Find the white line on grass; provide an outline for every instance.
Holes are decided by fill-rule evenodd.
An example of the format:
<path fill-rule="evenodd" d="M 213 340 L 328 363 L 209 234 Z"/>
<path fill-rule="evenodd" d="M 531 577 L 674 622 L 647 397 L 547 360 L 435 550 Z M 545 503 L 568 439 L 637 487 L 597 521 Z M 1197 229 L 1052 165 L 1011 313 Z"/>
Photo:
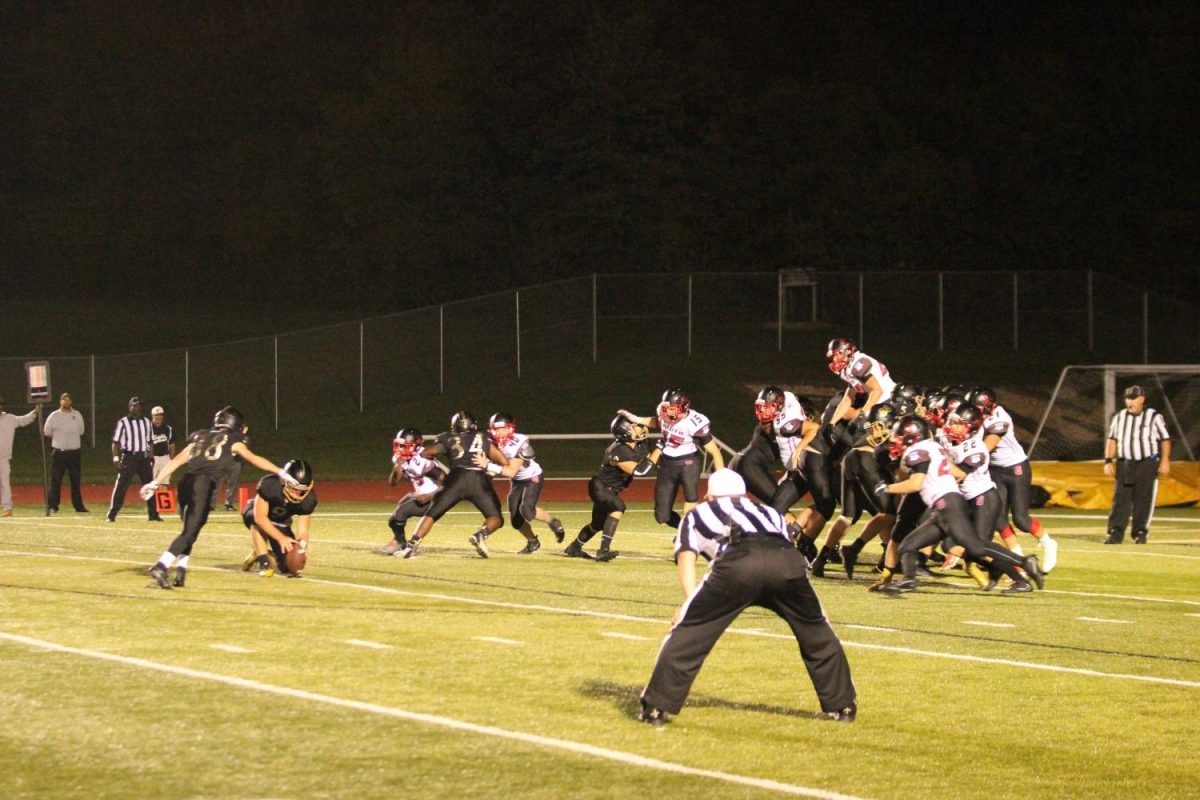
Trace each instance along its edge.
<path fill-rule="evenodd" d="M 37 648 L 227 685 L 243 689 L 345 708 L 404 720 L 570 752 L 649 769 L 714 780 L 793 795 L 820 798 L 824 800 L 861 800 L 853 796 L 814 788 L 712 770 L 701 769 L 574 741 L 509 730 L 455 719 L 285 687 L 263 684 L 241 678 L 136 658 L 68 646 L 18 635 L 0 632 L 0 638 Z"/>
<path fill-rule="evenodd" d="M 891 628 L 860 624 L 846 623 L 839 626 L 842 627 L 861 630 L 863 630 L 886 632 L 896 632 L 897 629 Z"/>
<path fill-rule="evenodd" d="M 1130 621 L 1113 619 L 1098 618 L 1086 616 L 1080 616 L 1076 619 L 1083 621 L 1102 623 L 1121 624 L 1131 624 Z"/>
<path fill-rule="evenodd" d="M 1075 553 L 1104 554 L 1107 556 L 1119 555 L 1119 557 L 1133 556 L 1134 557 L 1154 557 L 1175 560 L 1196 560 L 1200 561 L 1200 556 L 1193 556 L 1170 553 L 1161 553 L 1147 552 L 1143 550 L 1127 550 L 1119 553 L 1115 552 L 1111 549 L 1105 550 L 1094 548 L 1084 548 L 1082 549 L 1073 548 L 1068 552 Z"/>
<path fill-rule="evenodd" d="M 352 639 L 343 640 L 344 642 L 353 646 L 377 650 L 384 650 L 391 649 L 391 645 L 366 640 Z"/>
<path fill-rule="evenodd" d="M 972 620 L 965 620 L 962 624 L 997 628 L 1015 628 L 1014 624 Z"/>
<path fill-rule="evenodd" d="M 230 653 L 241 654 L 251 653 L 251 650 L 241 647 L 233 645 L 219 643 L 209 644 L 210 648 Z"/>
<path fill-rule="evenodd" d="M 631 641 L 650 641 L 650 637 L 646 637 L 638 635 L 629 634 L 618 632 L 603 632 L 601 635 L 606 637 Z"/>
<path fill-rule="evenodd" d="M 517 646 L 525 644 L 523 642 L 499 637 L 484 636 L 472 637 L 478 641 Z"/>
<path fill-rule="evenodd" d="M 1194 613 L 1185 613 L 1185 616 L 1197 618 L 1200 618 L 1200 614 Z"/>
<path fill-rule="evenodd" d="M 643 623 L 664 624 L 664 619 L 657 617 L 644 617 L 606 612 L 541 605 L 488 600 L 437 593 L 409 591 L 374 585 L 315 578 L 305 578 L 306 585 L 327 585 L 392 595 L 446 601 L 456 603 L 530 611 L 538 611 L 569 616 L 589 617 Z M 1110 673 L 1032 662 L 931 651 L 895 646 L 842 641 L 842 645 L 945 659 L 998 664 L 1047 671 L 1186 687 L 1200 689 L 1200 681 L 1189 681 L 1153 676 Z M 747 630 L 731 627 L 729 633 L 770 638 L 795 639 L 790 634 L 754 633 Z M 115 563 L 143 563 L 119 559 L 76 556 L 50 556 L 56 558 L 67 558 Z M 190 566 L 190 569 L 229 573 L 234 570 L 214 567 Z M 46 557 L 43 553 L 0 551 L 0 554 Z"/>

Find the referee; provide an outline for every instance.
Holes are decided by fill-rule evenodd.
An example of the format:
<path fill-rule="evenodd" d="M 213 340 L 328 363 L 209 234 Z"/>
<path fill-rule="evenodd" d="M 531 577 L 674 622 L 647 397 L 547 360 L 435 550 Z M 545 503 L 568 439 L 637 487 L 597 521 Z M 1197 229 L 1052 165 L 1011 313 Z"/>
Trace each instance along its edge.
<path fill-rule="evenodd" d="M 1142 387 L 1133 384 L 1124 391 L 1126 409 L 1115 414 L 1111 422 L 1105 449 L 1104 474 L 1115 477 L 1113 504 L 1108 521 L 1108 534 L 1103 544 L 1121 544 L 1132 511 L 1132 540 L 1138 544 L 1146 544 L 1157 490 L 1158 478 L 1169 476 L 1171 443 L 1169 434 L 1161 414 L 1145 405 L 1145 395 Z"/>
<path fill-rule="evenodd" d="M 106 518 L 107 522 L 115 522 L 117 515 L 123 506 L 126 492 L 134 476 L 138 477 L 142 485 L 153 482 L 152 431 L 151 421 L 143 416 L 141 399 L 136 396 L 129 399 L 129 414 L 118 420 L 113 434 L 111 447 L 113 463 L 119 470 Z M 146 502 L 149 521 L 162 521 L 155 504 L 155 500 L 152 495 Z"/>
<path fill-rule="evenodd" d="M 662 644 L 650 681 L 642 693 L 639 721 L 661 725 L 680 711 L 703 662 L 726 628 L 749 606 L 756 605 L 774 611 L 787 622 L 797 640 L 803 660 L 818 695 L 825 719 L 850 722 L 856 717 L 856 694 L 843 648 L 829 624 L 807 576 L 807 561 L 789 542 L 783 517 L 769 506 L 759 505 L 745 497 L 746 487 L 741 476 L 729 469 L 718 469 L 709 477 L 707 498 L 684 517 L 676 538 L 675 557 L 686 600 L 676 613 L 672 629 Z M 713 563 L 709 572 L 697 589 L 696 562 L 698 553 Z"/>

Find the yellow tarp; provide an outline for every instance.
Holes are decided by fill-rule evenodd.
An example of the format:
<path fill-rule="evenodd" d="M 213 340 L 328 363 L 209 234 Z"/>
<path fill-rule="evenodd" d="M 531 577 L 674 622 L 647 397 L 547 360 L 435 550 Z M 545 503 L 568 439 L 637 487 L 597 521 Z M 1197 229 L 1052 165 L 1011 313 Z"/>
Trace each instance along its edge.
<path fill-rule="evenodd" d="M 1103 474 L 1103 465 L 1101 461 L 1076 462 L 1038 461 L 1033 463 L 1033 483 L 1042 487 L 1051 494 L 1049 505 L 1082 509 L 1107 509 L 1111 508 L 1114 480 Z M 1156 506 L 1200 504 L 1200 462 L 1172 462 L 1170 476 L 1159 481 Z"/>

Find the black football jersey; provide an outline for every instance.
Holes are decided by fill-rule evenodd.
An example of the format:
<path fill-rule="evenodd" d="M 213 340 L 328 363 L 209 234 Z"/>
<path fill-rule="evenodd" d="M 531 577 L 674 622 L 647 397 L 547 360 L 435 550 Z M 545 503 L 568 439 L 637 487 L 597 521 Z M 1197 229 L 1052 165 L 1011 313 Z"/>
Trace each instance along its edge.
<path fill-rule="evenodd" d="M 778 445 L 773 435 L 765 430 L 761 425 L 756 425 L 749 442 L 740 452 L 744 457 L 754 454 L 759 456 L 767 462 L 772 463 L 780 458 Z"/>
<path fill-rule="evenodd" d="M 445 432 L 436 437 L 435 444 L 438 453 L 447 457 L 450 462 L 451 469 L 462 469 L 480 472 L 484 470 L 473 463 L 472 459 L 477 454 L 487 455 L 494 442 L 490 434 L 484 431 L 474 431 L 465 433 Z"/>
<path fill-rule="evenodd" d="M 621 462 L 632 461 L 639 464 L 649 453 L 651 445 L 649 441 L 645 440 L 631 444 L 615 440 L 606 449 L 597 477 L 602 484 L 619 492 L 627 487 L 634 477 L 617 466 Z"/>
<path fill-rule="evenodd" d="M 189 474 L 219 476 L 227 473 L 235 458 L 232 448 L 235 444 L 246 441 L 246 437 L 241 431 L 224 428 L 213 428 L 208 430 L 199 430 L 190 435 L 189 442 L 193 448 L 187 463 Z"/>
<path fill-rule="evenodd" d="M 312 514 L 318 503 L 315 490 L 309 492 L 301 502 L 295 503 L 288 501 L 283 494 L 283 483 L 278 475 L 272 474 L 263 477 L 258 483 L 255 503 L 267 502 L 268 506 L 268 516 L 272 523 L 282 527 L 288 526 L 294 516 L 306 516 Z"/>

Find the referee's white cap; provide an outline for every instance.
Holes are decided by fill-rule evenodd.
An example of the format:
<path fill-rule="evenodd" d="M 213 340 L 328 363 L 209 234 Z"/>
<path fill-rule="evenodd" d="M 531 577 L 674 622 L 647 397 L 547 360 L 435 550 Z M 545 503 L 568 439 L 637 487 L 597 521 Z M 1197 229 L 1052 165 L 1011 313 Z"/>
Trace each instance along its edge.
<path fill-rule="evenodd" d="M 154 406 L 151 411 L 151 416 L 164 415 L 166 410 L 161 406 Z"/>
<path fill-rule="evenodd" d="M 707 487 L 707 494 L 713 497 L 725 497 L 743 495 L 747 492 L 745 483 L 741 475 L 728 468 L 723 468 L 713 472 L 709 477 Z"/>

